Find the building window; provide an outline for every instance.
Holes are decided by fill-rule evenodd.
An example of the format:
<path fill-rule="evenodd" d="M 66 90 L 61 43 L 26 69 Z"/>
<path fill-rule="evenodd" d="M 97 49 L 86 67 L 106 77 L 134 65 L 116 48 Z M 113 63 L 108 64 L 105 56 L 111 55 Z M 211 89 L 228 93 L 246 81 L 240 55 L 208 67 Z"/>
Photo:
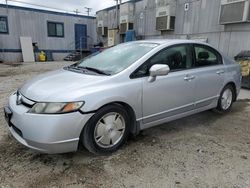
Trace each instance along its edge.
<path fill-rule="evenodd" d="M 49 22 L 47 23 L 48 31 L 48 36 L 51 37 L 64 37 L 64 25 L 63 23 L 53 22 Z"/>
<path fill-rule="evenodd" d="M 0 34 L 8 34 L 9 33 L 8 28 L 8 21 L 6 16 L 0 16 Z"/>

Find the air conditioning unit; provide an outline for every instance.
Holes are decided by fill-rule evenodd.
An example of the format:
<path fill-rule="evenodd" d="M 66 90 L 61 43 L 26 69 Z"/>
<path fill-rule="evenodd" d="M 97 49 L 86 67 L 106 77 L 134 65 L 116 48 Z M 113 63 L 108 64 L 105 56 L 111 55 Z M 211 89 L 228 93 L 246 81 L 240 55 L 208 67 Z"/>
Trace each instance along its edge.
<path fill-rule="evenodd" d="M 250 21 L 250 19 L 249 0 L 221 0 L 220 16 L 219 19 L 220 24 L 225 25 L 223 24 L 239 23 L 246 22 Z"/>
<path fill-rule="evenodd" d="M 127 23 L 121 23 L 120 26 L 120 34 L 127 34 L 125 33 L 129 30 L 133 30 L 134 29 L 134 25 L 135 24 L 131 23 L 125 22 Z"/>
<path fill-rule="evenodd" d="M 135 7 L 134 3 L 130 2 L 126 2 L 128 3 L 121 4 L 120 7 L 120 34 L 127 34 L 125 33 L 129 30 L 133 30 L 134 28 L 134 13 Z"/>
<path fill-rule="evenodd" d="M 156 30 L 161 31 L 165 31 L 174 30 L 175 28 L 175 18 L 176 2 L 172 0 L 156 0 Z"/>
<path fill-rule="evenodd" d="M 161 17 L 157 17 L 156 20 L 156 30 L 161 31 L 174 30 L 175 28 L 175 17 L 173 16 L 163 16 Z"/>
<path fill-rule="evenodd" d="M 108 33 L 108 12 L 106 11 L 101 11 L 97 12 L 97 34 L 100 36 L 107 37 Z"/>
<path fill-rule="evenodd" d="M 98 27 L 97 30 L 97 34 L 100 36 L 107 37 L 108 33 L 108 27 Z"/>

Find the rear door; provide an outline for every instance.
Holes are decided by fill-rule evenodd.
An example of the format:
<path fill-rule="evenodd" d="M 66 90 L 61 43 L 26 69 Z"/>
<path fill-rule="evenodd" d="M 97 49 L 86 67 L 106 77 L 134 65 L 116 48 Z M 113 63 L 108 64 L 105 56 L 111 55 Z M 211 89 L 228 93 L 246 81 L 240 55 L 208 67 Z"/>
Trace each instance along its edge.
<path fill-rule="evenodd" d="M 194 47 L 194 70 L 193 74 L 196 78 L 195 87 L 195 107 L 198 108 L 205 107 L 218 100 L 224 81 L 224 77 L 225 69 L 221 55 L 214 49 L 208 46 L 204 45 L 196 45 L 196 44 L 192 47 Z"/>

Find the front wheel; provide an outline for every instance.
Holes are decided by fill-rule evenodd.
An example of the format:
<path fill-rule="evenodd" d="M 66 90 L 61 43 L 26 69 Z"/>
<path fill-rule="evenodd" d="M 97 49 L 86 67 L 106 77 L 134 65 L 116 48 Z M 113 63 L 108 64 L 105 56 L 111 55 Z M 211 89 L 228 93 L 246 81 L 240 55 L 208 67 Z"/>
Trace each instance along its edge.
<path fill-rule="evenodd" d="M 97 112 L 89 121 L 86 125 L 83 131 L 81 138 L 83 145 L 91 152 L 95 154 L 108 154 L 113 152 L 117 150 L 124 144 L 128 137 L 129 133 L 129 116 L 126 110 L 122 106 L 118 105 L 109 105 L 104 107 Z"/>
<path fill-rule="evenodd" d="M 218 102 L 217 111 L 221 112 L 222 113 L 228 112 L 231 108 L 234 100 L 234 97 L 235 93 L 233 87 L 231 85 L 227 85 L 222 91 L 220 95 L 219 101 Z"/>

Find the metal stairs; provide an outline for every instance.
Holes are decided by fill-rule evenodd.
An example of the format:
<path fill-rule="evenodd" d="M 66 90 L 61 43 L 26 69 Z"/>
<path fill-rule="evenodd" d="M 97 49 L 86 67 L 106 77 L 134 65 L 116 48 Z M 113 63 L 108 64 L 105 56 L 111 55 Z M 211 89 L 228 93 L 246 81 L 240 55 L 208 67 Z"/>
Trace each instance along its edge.
<path fill-rule="evenodd" d="M 82 56 L 81 52 L 77 51 L 76 51 L 72 53 L 71 53 L 64 58 L 65 61 L 79 61 L 82 57 Z"/>

